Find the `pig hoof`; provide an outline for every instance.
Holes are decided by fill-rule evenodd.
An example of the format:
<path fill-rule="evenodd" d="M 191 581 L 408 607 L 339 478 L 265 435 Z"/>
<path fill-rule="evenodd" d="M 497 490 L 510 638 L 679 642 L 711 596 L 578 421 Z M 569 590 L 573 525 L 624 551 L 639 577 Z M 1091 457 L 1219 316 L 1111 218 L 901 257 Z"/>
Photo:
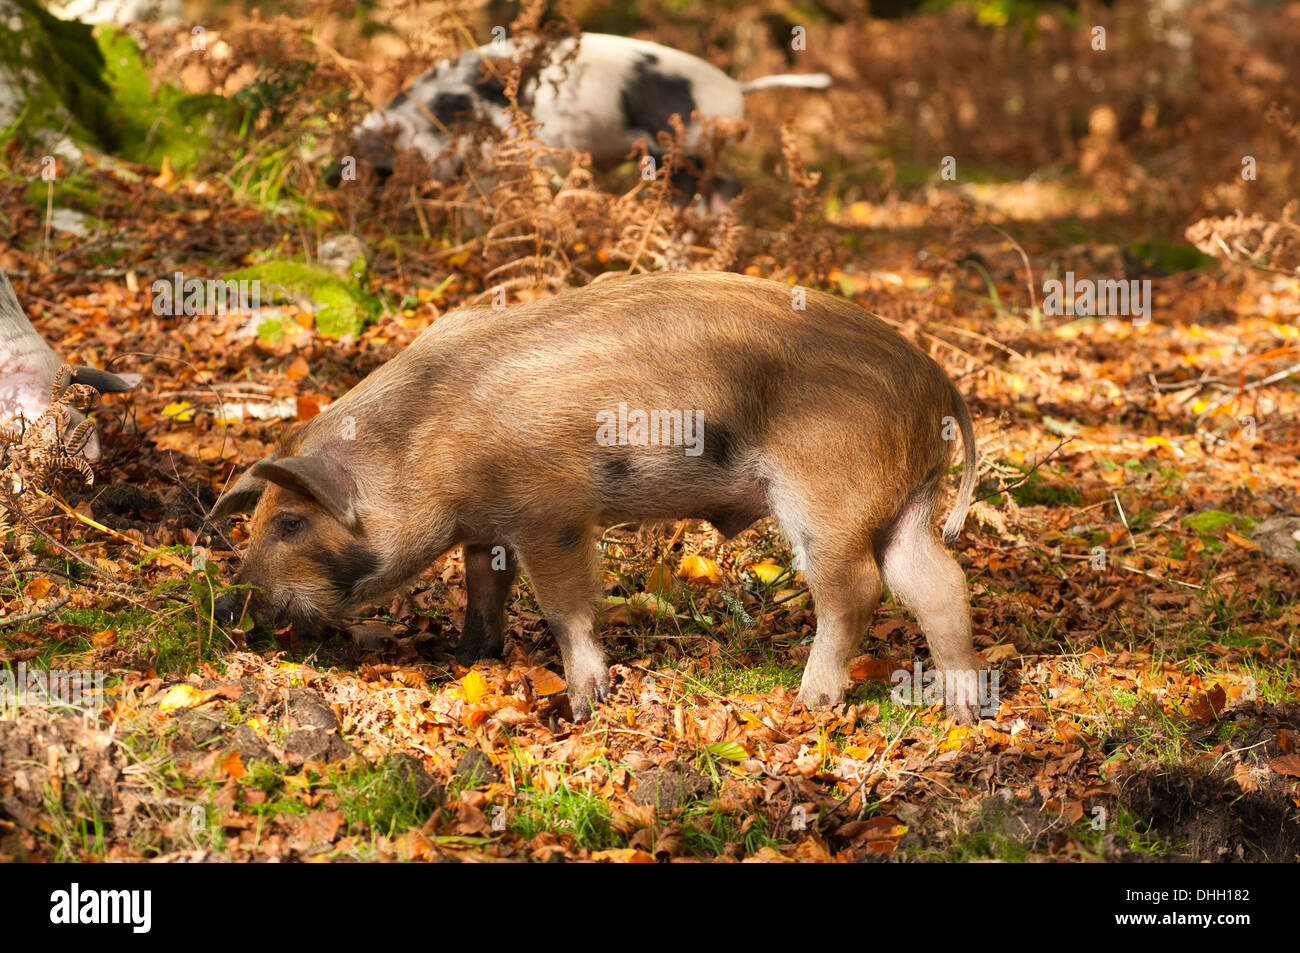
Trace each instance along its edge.
<path fill-rule="evenodd" d="M 834 705 L 843 700 L 843 693 L 833 694 L 825 690 L 801 688 L 794 700 L 795 705 L 801 704 L 808 708 L 823 707 Z"/>
<path fill-rule="evenodd" d="M 591 700 L 587 698 L 576 698 L 571 696 L 570 700 L 574 723 L 581 723 L 586 722 L 590 718 L 593 711 Z"/>
<path fill-rule="evenodd" d="M 468 668 L 472 667 L 475 662 L 479 661 L 482 656 L 478 649 L 467 650 L 463 648 L 458 648 L 454 654 L 454 658 L 457 664 L 463 667 Z"/>
<path fill-rule="evenodd" d="M 246 598 L 246 594 L 239 591 L 232 591 L 223 594 L 215 599 L 213 606 L 213 617 L 219 624 L 229 626 L 233 625 L 240 621 L 239 617 L 242 613 L 243 603 Z"/>
<path fill-rule="evenodd" d="M 605 701 L 610 693 L 608 673 L 606 672 L 587 680 L 580 690 L 571 690 L 570 695 L 571 706 L 575 722 L 586 722 L 594 712 L 594 703 Z"/>
<path fill-rule="evenodd" d="M 949 707 L 949 713 L 957 725 L 969 725 L 978 723 L 980 715 L 978 706 L 970 705 L 954 705 Z"/>

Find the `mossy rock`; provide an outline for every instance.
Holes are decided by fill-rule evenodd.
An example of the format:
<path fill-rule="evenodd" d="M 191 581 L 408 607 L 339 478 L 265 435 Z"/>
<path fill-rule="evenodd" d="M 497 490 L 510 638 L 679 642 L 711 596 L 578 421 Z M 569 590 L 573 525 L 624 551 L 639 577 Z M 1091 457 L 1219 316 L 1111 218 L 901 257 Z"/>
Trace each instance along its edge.
<path fill-rule="evenodd" d="M 45 11 L 35 0 L 0 0 L 0 140 L 17 131 L 48 144 L 64 130 L 80 142 L 112 151 L 119 142 L 109 110 L 111 92 L 103 76 L 105 63 L 88 25 L 61 20 Z"/>
<path fill-rule="evenodd" d="M 1187 243 L 1153 239 L 1133 243 L 1128 246 L 1127 252 L 1141 264 L 1146 271 L 1159 275 L 1170 274 L 1209 267 L 1215 263 L 1215 259 Z"/>
<path fill-rule="evenodd" d="M 70 175 L 53 182 L 53 204 L 57 207 L 64 207 L 91 214 L 95 214 L 101 211 L 105 201 L 89 177 L 80 172 L 75 172 Z M 27 198 L 31 204 L 43 207 L 46 203 L 50 184 L 38 179 L 30 183 L 27 190 Z"/>
<path fill-rule="evenodd" d="M 18 131 L 50 148 L 63 130 L 78 143 L 157 167 L 165 156 L 177 171 L 188 170 L 224 136 L 232 136 L 239 128 L 246 110 L 242 104 L 214 95 L 189 95 L 166 82 L 153 89 L 142 53 L 132 37 L 112 26 L 90 26 L 53 17 L 34 0 L 0 0 L 0 141 Z"/>
<path fill-rule="evenodd" d="M 1215 509 L 1211 509 L 1187 516 L 1182 521 L 1184 525 L 1203 535 L 1210 536 L 1220 536 L 1220 531 L 1226 528 L 1250 530 L 1256 522 L 1252 518 Z"/>
<path fill-rule="evenodd" d="M 303 297 L 310 299 L 319 308 L 316 312 L 316 327 L 320 334 L 331 337 L 348 337 L 358 335 L 367 323 L 378 317 L 383 310 L 379 299 L 358 287 L 327 271 L 299 262 L 274 261 L 252 266 L 224 276 L 224 280 L 257 281 L 264 301 L 288 301 Z"/>
<path fill-rule="evenodd" d="M 213 94 L 191 95 L 170 84 L 160 84 L 156 90 L 152 88 L 145 59 L 135 41 L 128 34 L 109 26 L 96 27 L 95 36 L 105 63 L 105 78 L 112 91 L 108 112 L 119 132 L 117 152 L 126 159 L 158 167 L 165 157 L 176 171 L 189 170 L 201 158 L 214 150 L 215 142 L 237 131 L 244 114 L 244 106 Z"/>

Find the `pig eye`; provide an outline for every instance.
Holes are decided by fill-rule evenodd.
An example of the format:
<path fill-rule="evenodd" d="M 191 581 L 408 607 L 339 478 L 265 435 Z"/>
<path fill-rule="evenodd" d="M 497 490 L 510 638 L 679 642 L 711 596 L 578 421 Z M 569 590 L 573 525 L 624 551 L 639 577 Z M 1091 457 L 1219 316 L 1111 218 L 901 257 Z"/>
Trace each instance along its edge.
<path fill-rule="evenodd" d="M 287 539 L 297 533 L 302 526 L 304 522 L 302 517 L 291 515 L 279 517 L 278 522 L 279 534 L 282 539 Z"/>

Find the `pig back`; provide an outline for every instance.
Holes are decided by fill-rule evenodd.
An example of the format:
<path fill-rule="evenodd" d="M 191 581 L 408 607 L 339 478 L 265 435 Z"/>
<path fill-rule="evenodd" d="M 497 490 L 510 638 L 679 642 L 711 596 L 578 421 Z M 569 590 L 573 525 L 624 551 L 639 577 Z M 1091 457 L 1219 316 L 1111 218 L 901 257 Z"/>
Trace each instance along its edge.
<path fill-rule="evenodd" d="M 941 439 L 941 417 L 953 412 L 949 383 L 936 363 L 882 322 L 848 302 L 810 290 L 801 301 L 788 285 L 737 275 L 705 273 L 664 273 L 617 279 L 506 309 L 457 311 L 440 319 L 408 348 L 308 425 L 319 430 L 346 416 L 358 421 L 356 441 L 342 452 L 362 452 L 372 465 L 390 466 L 398 482 L 441 474 L 441 492 L 458 494 L 457 507 L 473 496 L 543 496 L 558 486 L 594 488 L 599 477 L 664 474 L 646 461 L 663 461 L 694 483 L 745 482 L 764 454 L 784 453 L 789 458 L 854 460 L 855 480 L 883 482 L 904 494 L 945 465 L 954 445 Z M 634 420 L 637 411 L 660 422 L 658 434 L 678 438 L 637 444 Z M 702 421 L 703 439 L 690 446 L 686 422 Z"/>

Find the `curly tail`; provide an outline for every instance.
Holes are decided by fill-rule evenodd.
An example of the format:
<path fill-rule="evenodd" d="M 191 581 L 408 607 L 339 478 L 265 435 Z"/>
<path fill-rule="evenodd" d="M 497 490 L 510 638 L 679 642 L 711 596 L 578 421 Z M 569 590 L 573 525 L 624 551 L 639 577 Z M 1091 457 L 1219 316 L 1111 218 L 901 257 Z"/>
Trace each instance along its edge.
<path fill-rule="evenodd" d="M 964 466 L 962 478 L 954 507 L 944 525 L 942 537 L 944 543 L 950 545 L 956 540 L 964 524 L 972 499 L 977 477 L 978 462 L 977 451 L 971 419 L 965 400 L 954 384 L 949 381 L 955 415 L 961 431 L 964 451 Z"/>

